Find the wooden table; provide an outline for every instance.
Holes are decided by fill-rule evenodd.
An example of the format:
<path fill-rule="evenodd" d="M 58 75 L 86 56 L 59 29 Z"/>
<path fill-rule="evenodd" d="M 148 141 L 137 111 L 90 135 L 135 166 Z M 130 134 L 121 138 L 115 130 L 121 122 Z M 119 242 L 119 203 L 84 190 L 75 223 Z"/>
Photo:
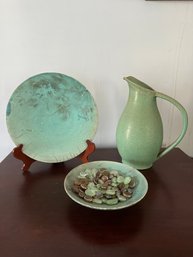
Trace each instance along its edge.
<path fill-rule="evenodd" d="M 74 167 L 81 164 L 78 158 L 60 164 L 48 164 L 36 162 L 30 167 L 30 172 L 23 176 L 21 169 L 22 163 L 10 154 L 0 165 L 0 257 L 73 257 L 77 256 L 90 257 L 171 257 L 193 257 L 193 160 L 178 149 L 174 149 L 167 155 L 156 162 L 152 168 L 143 172 L 149 183 L 148 193 L 142 201 L 134 206 L 117 211 L 97 211 L 80 206 L 67 197 L 63 189 L 63 182 L 66 174 Z M 116 149 L 97 149 L 89 160 L 108 160 L 121 161 Z"/>

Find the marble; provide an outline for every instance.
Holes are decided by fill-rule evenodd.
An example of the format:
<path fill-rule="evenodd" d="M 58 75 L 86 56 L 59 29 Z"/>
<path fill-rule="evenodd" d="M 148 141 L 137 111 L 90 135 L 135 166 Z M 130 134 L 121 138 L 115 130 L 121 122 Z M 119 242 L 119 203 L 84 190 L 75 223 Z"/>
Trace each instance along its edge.
<path fill-rule="evenodd" d="M 111 161 L 95 161 L 83 164 L 82 164 L 76 167 L 70 171 L 67 175 L 64 180 L 64 189 L 66 194 L 76 203 L 88 208 L 106 211 L 110 211 L 122 209 L 133 206 L 139 202 L 144 198 L 148 191 L 148 183 L 145 177 L 141 172 L 134 168 L 125 164 L 119 162 Z M 126 200 L 113 205 L 109 205 L 105 203 L 99 204 L 92 202 L 87 202 L 83 199 L 78 196 L 73 190 L 73 186 L 74 182 L 80 174 L 81 173 L 88 169 L 98 169 L 96 170 L 102 169 L 118 171 L 119 174 L 125 177 L 129 176 L 133 178 L 135 180 L 136 184 L 135 188 L 134 188 L 132 197 Z"/>

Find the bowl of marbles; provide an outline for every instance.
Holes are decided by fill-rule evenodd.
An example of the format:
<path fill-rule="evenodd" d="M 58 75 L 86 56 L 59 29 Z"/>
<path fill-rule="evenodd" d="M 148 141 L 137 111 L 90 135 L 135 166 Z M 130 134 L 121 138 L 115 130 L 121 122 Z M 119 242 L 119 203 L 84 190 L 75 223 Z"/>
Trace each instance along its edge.
<path fill-rule="evenodd" d="M 85 207 L 101 210 L 117 210 L 125 208 L 132 206 L 142 200 L 146 194 L 148 190 L 148 184 L 146 179 L 142 173 L 135 169 L 125 164 L 117 162 L 111 161 L 94 161 L 86 163 L 80 165 L 71 170 L 66 176 L 64 182 L 64 189 L 68 196 L 75 202 Z"/>

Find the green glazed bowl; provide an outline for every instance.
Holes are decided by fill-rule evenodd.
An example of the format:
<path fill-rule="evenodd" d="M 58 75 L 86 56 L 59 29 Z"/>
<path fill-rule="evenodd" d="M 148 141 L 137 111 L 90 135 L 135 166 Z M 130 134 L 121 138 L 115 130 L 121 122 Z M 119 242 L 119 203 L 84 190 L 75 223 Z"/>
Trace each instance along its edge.
<path fill-rule="evenodd" d="M 86 163 L 78 166 L 70 171 L 65 178 L 64 183 L 64 189 L 68 196 L 75 202 L 85 207 L 86 207 L 99 210 L 117 210 L 132 206 L 142 200 L 146 194 L 148 190 L 148 184 L 146 179 L 142 173 L 135 169 L 125 164 L 119 163 L 120 162 L 106 161 L 94 161 L 92 162 Z M 108 170 L 116 170 L 118 171 L 120 175 L 126 176 L 130 176 L 134 178 L 136 182 L 136 185 L 134 189 L 132 197 L 123 202 L 118 202 L 117 204 L 113 205 L 103 204 L 105 203 L 99 204 L 86 202 L 85 200 L 81 198 L 72 190 L 72 186 L 75 180 L 78 176 L 80 172 L 86 169 L 91 169 L 94 168 L 99 169 L 104 168 Z"/>
<path fill-rule="evenodd" d="M 85 86 L 73 78 L 59 73 L 42 73 L 29 78 L 16 88 L 11 97 L 7 106 L 6 119 L 8 131 L 13 141 L 17 146 L 21 144 L 23 145 L 22 151 L 28 156 L 35 160 L 52 163 L 61 162 L 74 158 L 84 151 L 87 147 L 87 140 L 92 141 L 96 132 L 98 123 L 98 111 L 94 100 L 92 96 Z"/>

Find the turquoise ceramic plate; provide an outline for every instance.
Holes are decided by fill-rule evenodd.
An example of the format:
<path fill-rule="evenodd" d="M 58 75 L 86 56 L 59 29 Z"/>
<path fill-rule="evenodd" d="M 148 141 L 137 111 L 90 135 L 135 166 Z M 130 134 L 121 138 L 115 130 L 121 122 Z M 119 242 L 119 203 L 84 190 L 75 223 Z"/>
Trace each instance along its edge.
<path fill-rule="evenodd" d="M 38 161 L 54 163 L 68 160 L 77 156 L 87 148 L 86 140 L 92 140 L 96 132 L 98 121 L 98 114 L 96 105 L 93 98 L 88 90 L 79 82 L 71 77 L 58 73 L 43 73 L 32 77 L 23 82 L 13 93 L 8 103 L 6 117 L 8 131 L 12 139 L 16 145 L 23 144 L 23 152 L 28 156 Z"/>
<path fill-rule="evenodd" d="M 119 163 L 120 162 L 104 161 L 93 161 L 95 162 L 91 162 L 84 164 L 80 165 L 70 171 L 67 175 L 64 181 L 64 187 L 65 191 L 70 198 L 77 203 L 83 206 L 94 209 L 103 210 L 116 210 L 125 208 L 133 205 L 137 203 L 143 199 L 146 194 L 148 190 L 148 184 L 146 179 L 141 172 L 125 164 Z M 109 205 L 102 203 L 103 204 L 90 203 L 81 198 L 75 193 L 73 192 L 72 187 L 73 183 L 80 173 L 80 172 L 85 170 L 86 169 L 91 169 L 93 168 L 99 169 L 104 168 L 110 170 L 117 170 L 121 175 L 126 176 L 130 176 L 135 179 L 136 183 L 136 185 L 134 189 L 132 197 L 123 202 L 120 202 L 114 205 Z"/>

